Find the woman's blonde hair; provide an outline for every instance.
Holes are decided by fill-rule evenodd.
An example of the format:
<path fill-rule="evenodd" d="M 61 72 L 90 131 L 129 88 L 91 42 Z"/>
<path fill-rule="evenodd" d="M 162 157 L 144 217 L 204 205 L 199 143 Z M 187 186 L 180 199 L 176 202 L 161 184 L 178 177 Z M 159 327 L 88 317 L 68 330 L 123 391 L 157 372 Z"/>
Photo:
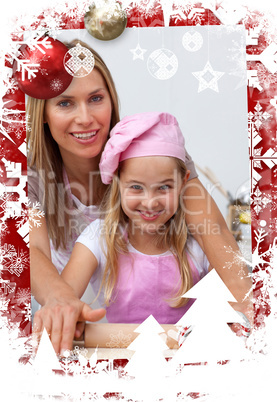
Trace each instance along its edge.
<path fill-rule="evenodd" d="M 104 289 L 105 302 L 108 306 L 111 301 L 113 289 L 116 283 L 118 276 L 118 254 L 128 254 L 127 241 L 128 243 L 128 218 L 122 210 L 120 202 L 119 175 L 120 171 L 120 167 L 105 195 L 101 208 L 104 213 L 104 234 L 102 239 L 105 244 L 106 254 L 107 260 L 101 285 L 99 292 Z M 165 225 L 165 229 L 163 234 L 156 237 L 156 243 L 158 247 L 170 249 L 175 257 L 179 267 L 181 279 L 180 286 L 173 292 L 172 297 L 169 301 L 172 307 L 180 307 L 187 303 L 187 299 L 180 297 L 193 286 L 193 281 L 191 271 L 186 252 L 187 230 L 185 219 L 185 212 L 181 200 L 182 194 L 181 192 L 178 208 L 175 214 Z M 172 158 L 176 161 L 177 168 L 181 175 L 182 179 L 185 177 L 187 170 L 184 162 L 176 158 Z"/>
<path fill-rule="evenodd" d="M 44 116 L 45 100 L 36 99 L 29 97 L 27 103 L 26 111 L 27 115 L 27 123 L 28 127 L 27 132 L 28 163 L 29 167 L 33 168 L 38 172 L 40 179 L 43 183 L 44 193 L 43 207 L 48 227 L 49 236 L 57 250 L 60 247 L 66 248 L 66 245 L 70 237 L 70 215 L 78 213 L 69 196 L 63 176 L 63 163 L 58 145 L 53 138 L 49 129 L 48 124 L 44 124 Z M 69 49 L 73 47 L 78 43 L 87 48 L 93 53 L 95 61 L 94 69 L 98 70 L 104 78 L 111 98 L 112 110 L 110 131 L 119 120 L 119 101 L 115 85 L 110 72 L 100 55 L 92 49 L 86 44 L 78 40 L 75 40 L 66 45 Z M 97 176 L 97 187 L 99 191 L 100 200 L 106 188 L 101 181 L 100 176 Z"/>

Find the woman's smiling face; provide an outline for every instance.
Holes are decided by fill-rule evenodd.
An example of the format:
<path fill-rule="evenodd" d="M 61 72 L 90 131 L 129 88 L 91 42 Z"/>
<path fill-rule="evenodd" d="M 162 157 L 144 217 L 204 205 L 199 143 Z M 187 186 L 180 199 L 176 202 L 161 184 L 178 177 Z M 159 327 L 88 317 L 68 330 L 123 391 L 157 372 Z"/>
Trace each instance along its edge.
<path fill-rule="evenodd" d="M 110 128 L 112 109 L 112 105 L 110 95 L 105 81 L 99 70 L 95 69 L 88 75 L 81 78 L 74 78 L 69 86 L 64 93 L 56 97 L 46 101 L 44 115 L 44 122 L 48 124 L 52 136 L 58 145 L 63 159 L 69 157 L 76 156 L 82 158 L 92 158 L 99 155 L 106 141 Z"/>

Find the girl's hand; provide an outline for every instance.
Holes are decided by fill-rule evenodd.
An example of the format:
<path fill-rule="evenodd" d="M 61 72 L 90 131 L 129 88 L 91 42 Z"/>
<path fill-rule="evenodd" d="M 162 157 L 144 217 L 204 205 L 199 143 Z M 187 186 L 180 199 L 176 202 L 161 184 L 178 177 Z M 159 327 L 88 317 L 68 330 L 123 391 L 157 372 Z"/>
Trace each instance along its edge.
<path fill-rule="evenodd" d="M 33 333 L 36 341 L 38 342 L 41 336 L 43 329 L 45 328 L 53 345 L 54 350 L 58 354 L 63 355 L 66 350 L 71 350 L 74 337 L 80 338 L 84 329 L 84 324 L 78 322 L 93 321 L 91 322 L 98 321 L 105 316 L 105 309 L 100 309 L 94 310 L 88 305 L 81 301 L 71 293 L 67 293 L 58 298 L 52 298 L 42 306 L 42 308 L 35 313 L 33 327 Z"/>

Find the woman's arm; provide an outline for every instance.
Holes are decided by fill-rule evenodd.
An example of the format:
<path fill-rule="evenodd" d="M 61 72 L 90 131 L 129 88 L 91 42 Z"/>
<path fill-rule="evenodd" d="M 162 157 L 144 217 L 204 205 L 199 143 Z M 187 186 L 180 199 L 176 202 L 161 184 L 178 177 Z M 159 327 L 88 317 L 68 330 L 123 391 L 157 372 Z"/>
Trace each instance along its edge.
<path fill-rule="evenodd" d="M 199 243 L 207 257 L 212 267 L 214 267 L 224 282 L 238 302 L 234 307 L 244 313 L 251 322 L 253 321 L 253 313 L 251 300 L 252 296 L 251 290 L 252 285 L 247 266 L 240 257 L 241 255 L 239 248 L 224 219 L 213 199 L 203 186 L 199 179 L 195 178 L 187 182 L 185 189 L 184 200 L 186 215 L 187 225 L 190 232 Z"/>
<path fill-rule="evenodd" d="M 39 227 L 30 226 L 30 257 L 31 287 L 32 293 L 38 302 L 42 304 L 42 308 L 35 313 L 33 325 L 35 336 L 39 337 L 44 327 L 50 336 L 55 352 L 60 354 L 62 350 L 71 349 L 74 336 L 79 337 L 82 333 L 82 326 L 79 326 L 76 331 L 76 323 L 79 321 L 99 321 L 105 314 L 105 309 L 93 310 L 86 304 L 79 300 L 74 291 L 61 277 L 56 268 L 51 261 L 51 254 L 46 222 L 45 218 L 41 218 Z"/>

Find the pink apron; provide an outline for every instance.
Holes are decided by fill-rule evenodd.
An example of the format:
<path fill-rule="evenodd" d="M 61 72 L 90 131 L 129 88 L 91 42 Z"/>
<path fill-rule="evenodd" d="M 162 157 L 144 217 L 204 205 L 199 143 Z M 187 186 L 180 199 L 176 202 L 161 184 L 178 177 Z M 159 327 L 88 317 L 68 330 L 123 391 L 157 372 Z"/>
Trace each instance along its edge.
<path fill-rule="evenodd" d="M 170 299 L 179 288 L 181 279 L 177 262 L 172 254 L 152 255 L 147 255 L 131 252 L 126 255 L 119 255 L 119 276 L 112 295 L 111 303 L 106 309 L 106 316 L 108 321 L 114 323 L 142 323 L 151 313 L 160 324 L 176 324 L 178 320 L 182 317 L 194 301 L 194 299 L 190 299 L 186 305 L 179 308 L 171 308 L 166 299 Z M 198 270 L 188 254 L 188 260 L 192 271 L 192 275 L 194 284 L 200 280 Z"/>

